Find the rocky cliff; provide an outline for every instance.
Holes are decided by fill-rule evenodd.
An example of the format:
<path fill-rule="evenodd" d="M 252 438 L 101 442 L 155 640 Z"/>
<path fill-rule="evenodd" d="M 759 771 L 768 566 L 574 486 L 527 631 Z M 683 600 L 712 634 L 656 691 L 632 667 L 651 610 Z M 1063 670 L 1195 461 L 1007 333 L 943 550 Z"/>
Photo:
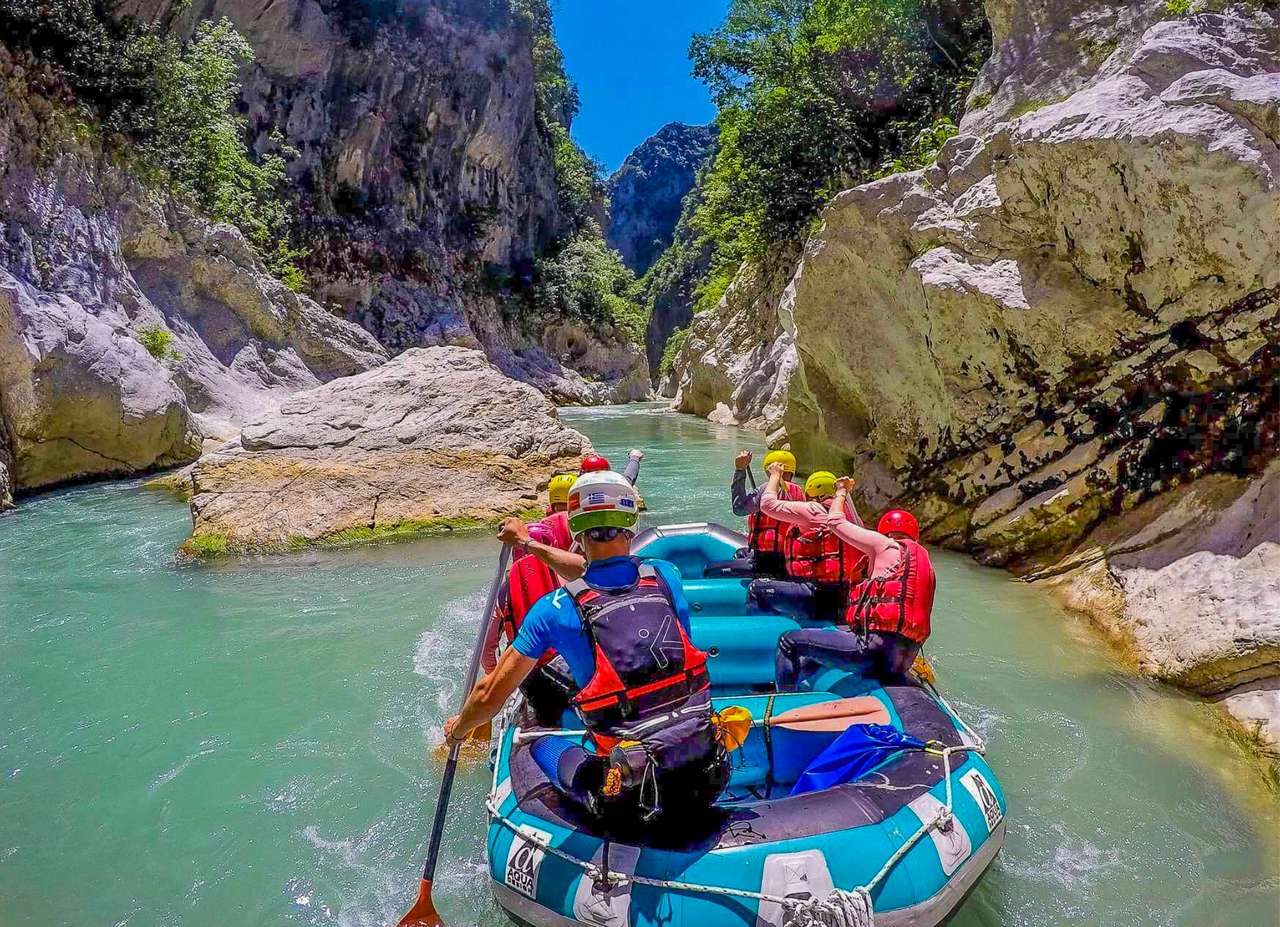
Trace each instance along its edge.
<path fill-rule="evenodd" d="M 200 21 L 227 16 L 251 42 L 256 58 L 244 77 L 243 98 L 258 151 L 277 151 L 282 143 L 297 152 L 288 169 L 300 195 L 304 237 L 311 251 L 303 266 L 318 298 L 370 330 L 392 352 L 417 345 L 456 344 L 482 348 L 500 367 L 569 402 L 637 398 L 635 384 L 645 379 L 639 354 L 612 326 L 574 322 L 576 344 L 569 346 L 556 320 L 531 316 L 524 293 L 541 250 L 564 232 L 551 143 L 537 125 L 533 26 L 505 0 L 422 0 L 411 3 L 298 0 L 206 0 L 194 4 L 169 0 L 125 0 L 118 12 L 169 24 L 182 35 Z"/>
<path fill-rule="evenodd" d="M 694 186 L 697 173 L 713 149 L 716 136 L 714 126 L 694 126 L 671 122 L 632 151 L 608 182 L 610 218 L 606 233 L 607 243 L 621 254 L 625 264 L 642 277 L 658 257 L 671 243 L 684 198 Z"/>
<path fill-rule="evenodd" d="M 1280 599 L 1273 468 L 1280 422 L 1280 237 L 1280 12 L 1243 5 L 1176 17 L 1164 3 L 994 1 L 987 6 L 996 48 L 973 90 L 960 134 L 944 147 L 935 166 L 851 189 L 835 198 L 781 298 L 756 305 L 753 327 L 733 322 L 742 312 L 729 293 L 712 320 L 699 318 L 680 364 L 682 404 L 701 412 L 714 398 L 739 419 L 757 412 L 738 398 L 751 377 L 785 386 L 785 433 L 804 461 L 858 470 L 866 505 L 906 502 L 920 511 L 932 538 L 1044 580 L 1122 639 L 1149 673 L 1225 701 L 1245 720 L 1276 726 Z M 771 350 L 752 345 L 746 333 L 773 325 L 780 333 Z M 693 339 L 701 331 L 729 343 L 699 355 Z M 788 340 L 799 362 L 789 368 Z"/>
<path fill-rule="evenodd" d="M 539 494 L 554 473 L 573 470 L 590 445 L 583 436 L 560 422 L 551 403 L 530 386 L 509 379 L 490 364 L 481 352 L 455 347 L 413 348 L 374 370 L 301 393 L 246 424 L 238 440 L 202 457 L 188 474 L 194 534 L 184 549 L 198 556 L 250 550 L 293 549 L 310 544 L 344 544 L 438 533 L 538 510 Z"/>
<path fill-rule="evenodd" d="M 254 251 L 234 228 L 204 222 L 160 191 L 139 183 L 128 168 L 128 151 L 105 144 L 66 105 L 56 76 L 28 62 L 18 62 L 0 45 L 0 419 L 0 505 L 9 491 L 31 490 L 83 477 L 129 474 L 195 459 L 205 438 L 226 439 L 244 418 L 273 406 L 293 392 L 379 364 L 386 354 L 368 333 L 293 292 L 265 272 Z"/>

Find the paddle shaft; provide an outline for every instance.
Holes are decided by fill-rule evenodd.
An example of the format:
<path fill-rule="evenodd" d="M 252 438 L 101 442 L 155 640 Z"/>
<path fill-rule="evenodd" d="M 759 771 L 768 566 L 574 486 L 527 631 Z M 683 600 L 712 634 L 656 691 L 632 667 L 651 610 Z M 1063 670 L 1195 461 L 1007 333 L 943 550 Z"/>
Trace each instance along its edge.
<path fill-rule="evenodd" d="M 749 463 L 746 469 L 746 475 L 753 492 L 757 491 L 757 486 L 753 471 Z"/>
<path fill-rule="evenodd" d="M 461 744 L 455 743 L 450 748 L 441 781 L 439 794 L 422 877 L 425 882 L 432 881 L 443 837 L 447 809 L 455 776 Z M 464 687 L 463 702 L 471 692 L 478 678 L 483 647 L 489 623 L 492 618 L 499 590 L 506 577 L 511 549 L 503 544 L 494 578 L 489 590 L 487 601 L 479 625 L 479 629 Z"/>

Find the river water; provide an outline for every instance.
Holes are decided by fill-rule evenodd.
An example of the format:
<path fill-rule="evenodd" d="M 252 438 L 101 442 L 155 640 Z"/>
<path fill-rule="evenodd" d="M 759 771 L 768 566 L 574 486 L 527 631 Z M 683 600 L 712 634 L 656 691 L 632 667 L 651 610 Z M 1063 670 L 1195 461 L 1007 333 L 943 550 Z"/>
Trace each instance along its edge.
<path fill-rule="evenodd" d="M 362 925 L 393 924 L 414 894 L 440 766 L 427 745 L 438 742 L 443 719 L 455 703 L 495 545 L 477 536 L 213 566 L 178 565 L 172 555 L 190 526 L 185 506 L 131 482 L 72 489 L 28 500 L 0 528 L 0 925 L 248 926 L 285 924 Z M 1206 707 L 1128 675 L 1086 629 L 1037 592 L 959 557 L 942 555 L 932 650 L 943 690 L 987 737 L 1010 802 L 1008 848 L 953 923 L 958 927 L 989 925 L 1268 927 L 1280 923 L 1280 814 L 1253 767 L 1220 738 Z M 566 412 L 616 464 L 633 444 L 649 451 L 641 481 L 652 512 L 666 522 L 713 519 L 732 524 L 725 486 L 736 446 L 759 436 L 634 406 Z M 480 806 L 488 773 L 477 765 L 460 776 L 436 898 L 450 925 L 504 923 L 486 892 Z"/>

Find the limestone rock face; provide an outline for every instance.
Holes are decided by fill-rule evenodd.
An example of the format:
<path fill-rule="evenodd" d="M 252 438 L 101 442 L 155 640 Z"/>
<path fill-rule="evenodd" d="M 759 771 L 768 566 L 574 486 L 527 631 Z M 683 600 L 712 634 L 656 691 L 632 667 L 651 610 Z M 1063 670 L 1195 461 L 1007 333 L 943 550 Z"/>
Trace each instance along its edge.
<path fill-rule="evenodd" d="M 565 229 L 557 198 L 553 149 L 536 124 L 533 31 L 507 3 L 442 0 L 368 4 L 286 0 L 213 0 L 198 4 L 168 0 L 125 0 L 118 12 L 149 20 L 168 19 L 179 32 L 191 32 L 199 21 L 228 17 L 253 45 L 256 59 L 243 76 L 243 95 L 257 151 L 279 150 L 278 137 L 298 154 L 288 162 L 310 253 L 303 266 L 319 300 L 367 328 L 391 351 L 443 343 L 481 348 L 509 374 L 527 379 L 565 402 L 625 401 L 644 361 L 620 333 L 605 326 L 586 327 L 581 336 L 600 347 L 579 357 L 561 355 L 542 337 L 547 320 L 509 310 L 518 301 L 500 282 L 529 283 L 535 259 Z"/>
<path fill-rule="evenodd" d="M 784 257 L 768 268 L 745 265 L 714 311 L 694 316 L 685 342 L 673 365 L 671 382 L 662 384 L 662 392 L 673 391 L 675 410 L 710 417 L 727 424 L 741 424 L 760 428 L 771 434 L 780 434 L 789 390 L 797 366 L 790 315 L 789 274 L 791 263 Z"/>
<path fill-rule="evenodd" d="M 386 354 L 370 335 L 271 278 L 238 231 L 201 220 L 131 178 L 102 149 L 73 135 L 64 113 L 28 87 L 26 71 L 0 47 L 0 77 L 7 91 L 0 99 L 0 216 L 6 233 L 0 243 L 0 433 L 7 435 L 8 450 L 0 459 L 14 491 L 30 490 L 77 478 L 127 474 L 195 459 L 205 438 L 227 439 L 246 416 L 273 406 L 292 392 L 381 363 Z"/>
<path fill-rule="evenodd" d="M 1146 670 L 1215 697 L 1277 675 L 1276 510 L 1262 499 L 1278 490 L 1268 463 L 1276 456 L 1280 322 L 1280 14 L 1239 7 L 1170 20 L 1160 3 L 1117 8 L 1094 3 L 1043 4 L 1033 1 L 990 6 L 998 47 L 970 99 L 976 107 L 933 167 L 844 191 L 830 206 L 793 282 L 794 341 L 800 360 L 785 419 L 792 445 L 805 461 L 864 469 L 870 506 L 898 499 L 918 508 L 933 538 L 1023 572 L 1055 576 L 1058 591 L 1133 646 Z"/>
<path fill-rule="evenodd" d="M 453 346 L 409 350 L 376 369 L 300 393 L 244 427 L 240 440 L 201 457 L 191 472 L 194 537 L 188 549 L 279 549 L 317 542 L 424 533 L 492 521 L 537 507 L 540 490 L 554 473 L 574 469 L 589 445 L 584 437 L 561 423 L 551 403 L 534 388 L 507 378 L 478 351 Z"/>
<path fill-rule="evenodd" d="M 13 489 L 11 475 L 12 460 L 8 444 L 8 437 L 0 427 L 0 511 L 13 506 Z"/>
<path fill-rule="evenodd" d="M 1144 668 L 1152 675 L 1222 701 L 1227 708 L 1251 726 L 1258 722 L 1274 744 L 1280 745 L 1280 581 L 1280 461 L 1273 461 L 1260 477 L 1250 480 L 1219 473 L 1177 488 L 1099 525 L 1073 554 L 1039 576 L 1068 603 L 1094 616 L 1107 632 L 1133 645 Z"/>
<path fill-rule="evenodd" d="M 639 276 L 643 275 L 671 242 L 684 198 L 694 186 L 697 173 L 714 147 L 716 135 L 714 126 L 692 126 L 677 122 L 666 125 L 634 150 L 609 180 L 610 219 L 606 232 L 606 241 L 622 255 L 624 263 Z"/>
<path fill-rule="evenodd" d="M 1150 673 L 1253 712 L 1275 709 L 1277 628 L 1274 461 L 1280 440 L 1280 12 L 1240 5 L 1174 18 L 1156 1 L 1116 6 L 1090 0 L 991 0 L 995 51 L 975 85 L 961 129 L 932 167 L 845 190 L 828 206 L 788 288 L 756 317 L 778 316 L 776 340 L 756 354 L 796 354 L 785 400 L 785 435 L 805 466 L 856 470 L 865 508 L 911 505 L 932 539 L 1053 583 L 1069 604 L 1087 611 L 1129 646 Z M 728 298 L 712 319 L 697 318 L 683 358 L 682 404 L 690 412 L 736 414 L 733 400 L 762 366 L 726 363 L 724 341 L 742 311 Z"/>

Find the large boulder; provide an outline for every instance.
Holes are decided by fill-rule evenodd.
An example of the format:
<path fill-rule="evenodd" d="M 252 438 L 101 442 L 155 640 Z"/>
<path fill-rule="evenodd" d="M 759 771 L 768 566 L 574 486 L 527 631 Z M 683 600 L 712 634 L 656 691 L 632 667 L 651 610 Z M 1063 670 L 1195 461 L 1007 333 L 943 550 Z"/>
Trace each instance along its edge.
<path fill-rule="evenodd" d="M 239 441 L 201 457 L 190 474 L 194 533 L 185 550 L 197 554 L 294 548 L 316 543 L 347 543 L 426 534 L 489 523 L 507 515 L 527 513 L 537 508 L 539 491 L 556 472 L 575 469 L 588 440 L 560 422 L 551 403 L 532 387 L 507 378 L 477 350 L 442 346 L 407 351 L 377 369 L 300 393 L 244 427 Z"/>
<path fill-rule="evenodd" d="M 0 241 L 0 429 L 10 446 L 0 460 L 15 493 L 88 477 L 130 474 L 195 459 L 205 439 L 227 440 L 245 418 L 272 407 L 294 392 L 380 363 L 387 355 L 372 336 L 291 290 L 267 273 L 255 251 L 235 228 L 206 222 L 158 190 L 145 186 L 119 166 L 128 156 L 76 133 L 62 109 L 30 86 L 31 66 L 17 63 L 0 46 L 0 78 L 7 91 L 0 100 L 0 219 L 6 233 Z M 46 87 L 57 82 L 37 70 L 34 78 Z"/>

